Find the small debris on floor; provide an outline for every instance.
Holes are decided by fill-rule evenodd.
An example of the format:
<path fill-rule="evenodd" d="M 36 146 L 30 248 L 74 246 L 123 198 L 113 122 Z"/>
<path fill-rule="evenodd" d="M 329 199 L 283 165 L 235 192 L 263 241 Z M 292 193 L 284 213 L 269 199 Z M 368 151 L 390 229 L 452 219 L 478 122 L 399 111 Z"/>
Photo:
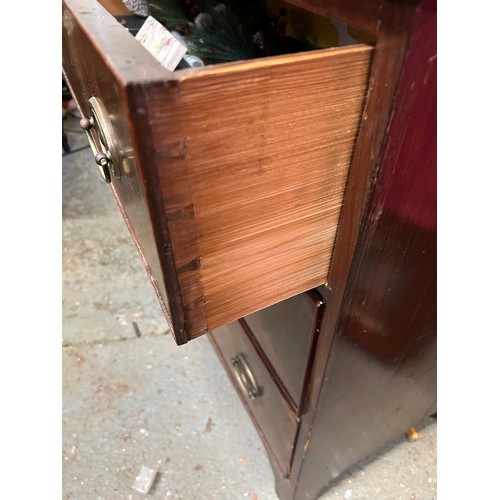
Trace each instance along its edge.
<path fill-rule="evenodd" d="M 258 498 L 257 494 L 253 493 L 254 492 L 250 493 L 246 492 L 243 495 L 243 497 L 247 497 L 250 496 L 251 500 L 258 500 Z"/>
<path fill-rule="evenodd" d="M 208 418 L 204 431 L 206 433 L 211 432 L 212 430 L 213 423 L 211 419 L 212 418 Z"/>
<path fill-rule="evenodd" d="M 141 493 L 147 494 L 151 489 L 154 483 L 157 474 L 157 470 L 151 469 L 143 465 L 142 465 L 139 473 L 132 488 Z"/>
<path fill-rule="evenodd" d="M 137 338 L 141 337 L 141 332 L 139 328 L 138 323 L 134 320 L 133 319 L 132 324 L 133 328 Z"/>
<path fill-rule="evenodd" d="M 344 494 L 344 499 L 348 500 L 352 498 L 352 495 L 353 493 L 351 489 L 347 489 Z"/>
<path fill-rule="evenodd" d="M 412 427 L 407 431 L 406 436 L 407 440 L 411 442 L 414 441 L 418 440 L 420 436 L 419 435 L 416 429 L 417 428 Z"/>

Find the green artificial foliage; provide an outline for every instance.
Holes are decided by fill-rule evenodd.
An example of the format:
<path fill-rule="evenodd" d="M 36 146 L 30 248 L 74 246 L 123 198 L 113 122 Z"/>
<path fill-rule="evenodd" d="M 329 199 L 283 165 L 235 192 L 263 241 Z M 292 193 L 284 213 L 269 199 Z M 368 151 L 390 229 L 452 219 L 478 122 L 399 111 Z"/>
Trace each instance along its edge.
<path fill-rule="evenodd" d="M 198 56 L 207 64 L 234 61 L 311 49 L 315 47 L 283 35 L 283 22 L 277 14 L 268 12 L 264 1 L 246 0 L 150 0 L 149 5 L 151 15 L 171 31 L 176 31 L 180 33 L 188 47 L 188 53 Z"/>
<path fill-rule="evenodd" d="M 154 17 L 168 29 L 183 26 L 187 26 L 189 22 L 189 19 L 187 14 L 175 0 L 153 0 L 149 2 L 149 11 L 153 17 Z"/>

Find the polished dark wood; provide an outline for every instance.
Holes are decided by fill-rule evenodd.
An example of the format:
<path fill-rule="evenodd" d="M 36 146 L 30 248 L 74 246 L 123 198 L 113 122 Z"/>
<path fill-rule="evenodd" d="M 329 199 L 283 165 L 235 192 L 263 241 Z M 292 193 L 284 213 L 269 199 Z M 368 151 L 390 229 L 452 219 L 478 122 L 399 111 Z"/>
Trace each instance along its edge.
<path fill-rule="evenodd" d="M 296 453 L 306 457 L 308 451 L 315 417 L 315 412 L 324 380 L 327 375 L 327 364 L 330 358 L 338 319 L 355 251 L 368 207 L 369 196 L 374 187 L 381 162 L 382 148 L 389 129 L 390 118 L 393 111 L 394 98 L 405 59 L 407 44 L 416 11 L 416 2 L 383 2 L 376 13 L 371 10 L 373 2 L 366 0 L 367 9 L 364 15 L 371 12 L 375 19 L 371 24 L 376 27 L 376 35 L 377 39 L 371 71 L 370 85 L 347 184 L 345 198 L 330 268 L 328 284 L 319 290 L 325 302 L 325 311 L 307 393 L 308 406 L 303 416 L 297 440 Z M 301 475 L 302 459 L 296 458 L 289 478 L 277 480 L 277 490 L 281 498 L 292 498 Z M 350 8 L 345 6 L 346 16 L 350 16 Z M 318 2 L 318 7 L 325 8 L 325 2 Z"/>
<path fill-rule="evenodd" d="M 263 441 L 272 463 L 282 477 L 286 477 L 289 473 L 298 425 L 298 420 L 286 400 L 282 396 L 275 382 L 254 347 L 245 330 L 239 322 L 234 322 L 214 330 L 210 335 L 211 340 L 237 391 L 248 411 Z M 231 359 L 237 355 L 243 355 L 249 366 L 255 378 L 260 390 L 260 395 L 250 400 L 237 384 Z"/>
<path fill-rule="evenodd" d="M 307 293 L 303 293 L 245 317 L 242 321 L 247 328 L 249 336 L 255 340 L 256 349 L 261 351 L 261 357 L 265 359 L 269 370 L 276 373 L 276 378 L 285 395 L 289 398 L 299 417 L 303 410 L 302 397 L 309 372 L 309 361 L 313 359 L 317 338 L 321 323 L 323 308 L 323 301 L 317 292 L 312 291 Z"/>
<path fill-rule="evenodd" d="M 372 454 L 386 444 L 402 436 L 407 429 L 418 424 L 436 410 L 436 4 L 431 0 L 423 0 L 416 13 L 395 100 L 394 109 L 378 171 L 369 199 L 369 210 L 364 218 L 338 318 L 323 326 L 335 330 L 314 413 L 314 425 L 308 428 L 310 435 L 302 452 L 303 459 L 292 498 L 314 498 L 320 492 L 320 485 L 325 485 L 358 461 Z"/>
<path fill-rule="evenodd" d="M 390 7 L 390 0 L 337 0 L 333 1 L 327 0 L 287 0 L 287 3 L 293 4 L 297 6 L 331 19 L 336 19 L 372 34 L 376 33 L 378 29 L 378 23 L 381 11 L 385 8 Z"/>

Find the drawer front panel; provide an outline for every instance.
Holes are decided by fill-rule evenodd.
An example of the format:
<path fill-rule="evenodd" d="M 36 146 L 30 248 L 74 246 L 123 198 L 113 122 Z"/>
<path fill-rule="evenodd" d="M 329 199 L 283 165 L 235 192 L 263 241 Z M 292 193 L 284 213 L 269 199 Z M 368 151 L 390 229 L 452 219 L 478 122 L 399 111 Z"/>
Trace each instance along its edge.
<path fill-rule="evenodd" d="M 88 99 L 98 97 L 108 111 L 117 138 L 121 177 L 112 176 L 112 187 L 163 306 L 170 311 L 175 339 L 180 343 L 326 282 L 349 168 L 368 85 L 373 48 L 364 44 L 172 72 L 166 71 L 108 12 L 92 0 L 64 0 L 63 29 L 63 68 L 84 116 L 88 115 Z"/>
<path fill-rule="evenodd" d="M 251 416 L 262 439 L 271 457 L 276 463 L 284 475 L 288 474 L 291 462 L 298 425 L 298 421 L 293 412 L 284 399 L 239 322 L 234 322 L 211 332 L 211 339 L 229 374 Z M 250 371 L 256 383 L 258 395 L 251 400 L 238 381 L 237 371 L 245 371 L 244 364 Z M 238 366 L 238 361 L 243 358 L 243 366 Z M 248 375 L 246 387 L 253 385 L 248 383 Z"/>
<path fill-rule="evenodd" d="M 158 228 L 151 215 L 153 201 L 144 188 L 144 176 L 142 169 L 144 158 L 140 151 L 141 145 L 148 142 L 143 130 L 138 138 L 136 121 L 130 119 L 134 112 L 127 98 L 127 87 L 130 81 L 137 80 L 165 78 L 165 73 L 152 57 L 142 49 L 124 28 L 96 2 L 78 0 L 63 3 L 62 56 L 64 74 L 83 117 L 90 117 L 89 100 L 96 96 L 103 104 L 114 132 L 116 157 L 113 162 L 122 171 L 120 176 L 111 175 L 111 190 L 116 199 L 125 221 L 158 297 L 161 306 L 171 327 L 170 317 L 174 319 L 174 329 L 178 342 L 182 341 L 182 333 L 178 333 L 182 323 L 182 309 L 176 306 L 175 293 L 167 293 L 167 282 L 164 270 L 167 266 L 166 259 L 162 263 L 158 249 Z M 90 152 L 88 168 L 92 168 L 99 175 L 97 167 Z"/>
<path fill-rule="evenodd" d="M 302 391 L 308 375 L 308 364 L 312 359 L 322 316 L 323 303 L 319 295 L 313 291 L 298 295 L 245 317 L 244 322 L 262 350 L 265 356 L 283 384 L 285 390 L 289 395 L 299 414 L 300 412 L 302 397 Z"/>

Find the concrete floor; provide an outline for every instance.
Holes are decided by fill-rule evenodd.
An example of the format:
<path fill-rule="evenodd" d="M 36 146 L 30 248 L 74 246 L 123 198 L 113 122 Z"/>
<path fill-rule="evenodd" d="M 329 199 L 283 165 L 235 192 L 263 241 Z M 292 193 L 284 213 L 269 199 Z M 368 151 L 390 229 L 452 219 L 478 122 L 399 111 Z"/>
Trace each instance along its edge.
<path fill-rule="evenodd" d="M 276 500 L 273 477 L 266 453 L 251 422 L 208 341 L 204 337 L 179 348 L 171 338 L 150 284 L 109 189 L 101 180 L 88 148 L 64 156 L 62 161 L 63 205 L 63 499 L 181 499 Z M 414 443 L 405 440 L 362 464 L 349 475 L 331 486 L 321 499 L 411 499 L 428 500 L 436 498 L 436 423 L 430 420 Z M 156 482 L 149 494 L 138 493 L 132 487 L 142 465 L 158 471 Z M 86 146 L 86 136 L 78 131 L 78 120 L 68 116 L 63 122 L 72 149 Z"/>

